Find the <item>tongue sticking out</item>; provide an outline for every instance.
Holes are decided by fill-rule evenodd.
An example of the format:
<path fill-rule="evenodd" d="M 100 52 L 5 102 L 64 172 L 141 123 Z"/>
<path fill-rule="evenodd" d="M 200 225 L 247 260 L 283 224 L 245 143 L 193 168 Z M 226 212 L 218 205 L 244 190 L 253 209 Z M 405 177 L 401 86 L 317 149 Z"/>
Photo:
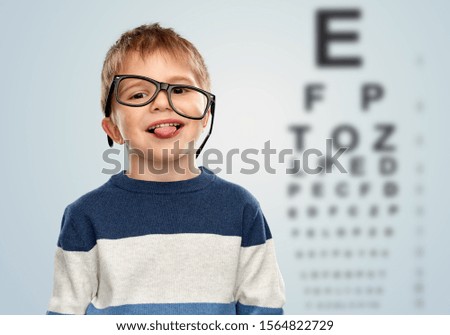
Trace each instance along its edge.
<path fill-rule="evenodd" d="M 171 136 L 176 132 L 177 128 L 174 126 L 168 126 L 164 127 L 159 127 L 154 130 L 154 132 L 157 136 L 166 138 Z"/>

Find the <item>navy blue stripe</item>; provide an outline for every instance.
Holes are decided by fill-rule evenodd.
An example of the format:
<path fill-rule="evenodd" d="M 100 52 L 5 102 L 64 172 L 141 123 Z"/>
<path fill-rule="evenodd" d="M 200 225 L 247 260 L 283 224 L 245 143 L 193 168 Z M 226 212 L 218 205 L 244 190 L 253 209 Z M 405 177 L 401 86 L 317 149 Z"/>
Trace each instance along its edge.
<path fill-rule="evenodd" d="M 253 219 L 248 218 L 244 220 L 243 229 L 243 237 L 241 243 L 241 247 L 246 247 L 264 244 L 267 240 L 272 238 L 271 232 L 268 225 L 265 217 L 260 208 L 258 207 L 256 214 Z"/>
<path fill-rule="evenodd" d="M 147 189 L 147 182 L 138 180 L 132 180 L 124 174 L 114 176 L 102 186 L 86 194 L 67 207 L 63 219 L 60 238 L 57 245 L 67 251 L 90 251 L 99 239 L 117 239 L 155 234 L 199 233 L 229 236 L 243 236 L 242 246 L 249 246 L 263 244 L 271 235 L 265 218 L 257 201 L 252 194 L 242 187 L 215 176 L 213 183 L 210 174 L 204 173 L 199 177 L 183 181 L 182 186 L 188 189 L 192 180 L 193 190 L 189 192 L 155 193 L 151 192 L 154 188 L 154 183 L 158 184 L 157 190 L 163 189 L 164 185 L 173 183 L 153 182 L 147 192 L 134 192 L 123 187 L 138 184 L 142 186 L 140 190 Z M 200 188 L 204 183 L 208 187 Z"/>
<path fill-rule="evenodd" d="M 79 212 L 68 206 L 65 210 L 62 220 L 61 227 L 61 232 L 57 244 L 60 248 L 69 251 L 89 251 L 96 245 L 96 236 L 93 225 L 92 225 L 88 216 L 82 212 Z"/>
<path fill-rule="evenodd" d="M 245 305 L 238 302 L 236 306 L 237 312 L 237 314 L 254 315 L 283 315 L 284 313 L 283 309 L 281 308 L 274 308 L 255 306 Z"/>
<path fill-rule="evenodd" d="M 94 305 L 90 304 L 87 309 L 86 314 L 93 315 L 171 315 L 236 315 L 236 303 L 165 303 L 163 304 L 131 304 L 112 307 L 108 307 L 103 309 L 97 309 Z"/>

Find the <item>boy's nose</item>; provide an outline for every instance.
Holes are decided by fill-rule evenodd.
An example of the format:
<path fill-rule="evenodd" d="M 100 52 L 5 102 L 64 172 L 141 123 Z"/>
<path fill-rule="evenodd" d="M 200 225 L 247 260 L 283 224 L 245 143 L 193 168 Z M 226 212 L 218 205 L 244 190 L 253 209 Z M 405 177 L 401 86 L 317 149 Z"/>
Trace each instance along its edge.
<path fill-rule="evenodd" d="M 168 98 L 168 92 L 164 90 L 161 90 L 150 104 L 151 108 L 151 111 L 155 111 L 159 110 L 160 111 L 168 109 L 172 109 L 171 108 Z"/>

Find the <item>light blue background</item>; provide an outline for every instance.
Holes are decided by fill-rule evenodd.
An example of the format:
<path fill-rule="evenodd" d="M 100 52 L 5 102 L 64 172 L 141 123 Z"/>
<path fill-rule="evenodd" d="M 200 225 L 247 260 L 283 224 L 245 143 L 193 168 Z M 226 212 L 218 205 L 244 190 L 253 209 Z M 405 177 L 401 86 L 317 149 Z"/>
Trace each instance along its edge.
<path fill-rule="evenodd" d="M 207 147 L 227 151 L 232 148 L 261 148 L 268 139 L 274 148 L 291 148 L 295 140 L 287 129 L 290 124 L 304 122 L 315 126 L 315 136 L 308 145 L 321 147 L 334 124 L 351 119 L 366 136 L 363 141 L 373 141 L 372 124 L 378 121 L 396 122 L 400 131 L 396 142 L 401 149 L 397 156 L 405 167 L 416 161 L 424 162 L 426 170 L 422 180 L 426 192 L 420 199 L 410 198 L 408 190 L 413 177 L 407 168 L 396 178 L 403 187 L 401 205 L 406 213 L 397 223 L 396 238 L 389 247 L 394 256 L 384 266 L 390 275 L 383 284 L 386 290 L 381 309 L 370 313 L 399 314 L 429 313 L 448 314 L 450 309 L 450 243 L 448 191 L 449 187 L 447 139 L 450 107 L 448 98 L 450 5 L 445 1 L 222 1 L 1 1 L 0 8 L 2 150 L 0 205 L 0 314 L 45 314 L 52 288 L 53 258 L 62 215 L 65 206 L 83 194 L 105 182 L 110 176 L 102 174 L 102 153 L 107 148 L 106 137 L 100 126 L 100 71 L 106 51 L 124 31 L 144 23 L 160 22 L 164 26 L 171 27 L 195 44 L 206 60 L 213 82 L 212 91 L 218 96 L 215 129 Z M 302 266 L 294 257 L 296 242 L 290 236 L 292 225 L 286 218 L 287 203 L 286 188 L 290 178 L 280 168 L 275 176 L 264 172 L 249 176 L 239 174 L 240 163 L 235 156 L 232 174 L 219 174 L 248 188 L 259 200 L 275 237 L 279 262 L 287 287 L 286 314 L 307 313 L 298 273 Z M 358 8 L 364 13 L 359 21 L 333 25 L 359 31 L 362 40 L 356 45 L 335 47 L 332 52 L 363 55 L 365 65 L 359 70 L 318 70 L 314 63 L 314 24 L 315 10 L 322 8 Z M 424 267 L 425 305 L 420 309 L 415 308 L 411 278 L 415 240 L 414 227 L 407 225 L 415 218 L 408 214 L 418 201 L 425 208 L 424 233 L 419 242 L 424 245 L 425 255 L 421 263 Z M 373 114 L 362 116 L 358 110 L 360 85 L 367 81 L 378 81 L 387 87 L 389 98 Z M 318 81 L 327 83 L 327 97 L 317 115 L 306 115 L 302 112 L 304 84 Z M 420 117 L 413 113 L 417 100 L 424 101 L 425 109 Z M 414 145 L 413 137 L 423 133 L 424 145 L 420 150 Z M 417 67 L 418 57 L 423 59 L 423 66 Z M 405 262 L 412 265 L 404 269 Z"/>

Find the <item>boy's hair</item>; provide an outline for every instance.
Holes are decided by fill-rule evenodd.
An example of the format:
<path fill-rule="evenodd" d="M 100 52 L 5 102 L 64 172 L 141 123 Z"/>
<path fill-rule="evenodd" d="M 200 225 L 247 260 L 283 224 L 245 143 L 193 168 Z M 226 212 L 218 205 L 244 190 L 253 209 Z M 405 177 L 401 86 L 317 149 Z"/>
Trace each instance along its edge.
<path fill-rule="evenodd" d="M 209 91 L 210 89 L 210 77 L 204 59 L 192 43 L 182 37 L 170 28 L 163 28 L 157 23 L 139 26 L 122 34 L 121 36 L 109 50 L 104 61 L 101 77 L 101 103 L 102 111 L 105 112 L 106 102 L 111 83 L 114 77 L 118 72 L 129 52 L 138 51 L 142 58 L 157 52 L 173 57 L 178 61 L 185 62 L 190 66 L 196 79 L 202 88 Z"/>

